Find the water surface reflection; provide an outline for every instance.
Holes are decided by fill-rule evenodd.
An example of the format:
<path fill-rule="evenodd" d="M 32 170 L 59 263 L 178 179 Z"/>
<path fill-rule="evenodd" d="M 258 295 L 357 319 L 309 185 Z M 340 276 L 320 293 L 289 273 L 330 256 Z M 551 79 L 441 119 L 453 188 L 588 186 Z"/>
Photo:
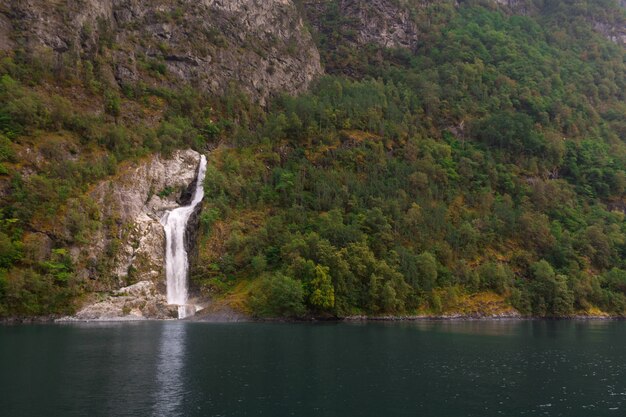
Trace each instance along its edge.
<path fill-rule="evenodd" d="M 162 326 L 159 344 L 159 350 L 156 375 L 157 387 L 154 393 L 154 398 L 155 402 L 152 415 L 156 417 L 165 417 L 180 416 L 184 415 L 182 408 L 185 390 L 183 377 L 185 364 L 185 356 L 186 336 L 187 326 L 183 324 L 175 322 L 166 323 Z"/>
<path fill-rule="evenodd" d="M 611 417 L 624 414 L 626 407 L 626 322 L 538 321 L 281 324 L 268 323 L 212 324 L 174 321 L 127 324 L 0 327 L 0 415 L 26 417 L 173 416 L 198 417 L 263 415 L 267 416 L 424 417 L 456 416 L 460 417 L 523 416 Z"/>

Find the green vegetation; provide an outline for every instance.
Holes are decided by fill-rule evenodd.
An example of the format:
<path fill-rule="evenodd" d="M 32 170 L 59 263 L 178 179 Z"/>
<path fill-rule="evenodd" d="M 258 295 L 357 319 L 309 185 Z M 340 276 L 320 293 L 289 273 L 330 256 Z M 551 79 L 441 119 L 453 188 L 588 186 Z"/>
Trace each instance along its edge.
<path fill-rule="evenodd" d="M 211 291 L 228 293 L 240 279 L 283 276 L 292 295 L 294 279 L 302 285 L 304 295 L 277 297 L 277 286 L 264 279 L 254 293 L 250 309 L 256 315 L 283 315 L 295 315 L 294 299 L 305 304 L 308 314 L 321 315 L 441 313 L 454 310 L 468 297 L 485 292 L 498 294 L 525 315 L 560 316 L 599 310 L 624 315 L 626 294 L 618 283 L 626 268 L 626 225 L 624 218 L 626 151 L 624 123 L 626 119 L 624 50 L 601 38 L 573 8 L 544 9 L 537 17 L 510 16 L 476 4 L 454 8 L 433 4 L 414 16 L 420 25 L 426 16 L 434 26 L 424 37 L 417 51 L 349 47 L 350 27 L 330 7 L 318 39 L 331 76 L 321 79 L 306 96 L 278 98 L 262 123 L 238 131 L 234 138 L 237 149 L 224 148 L 212 154 L 206 182 L 207 204 L 218 227 L 205 232 L 200 261 L 213 264 L 210 274 L 199 265 L 193 277 L 201 287 L 208 276 L 223 283 Z M 562 13 L 571 18 L 577 27 L 563 26 Z"/>
<path fill-rule="evenodd" d="M 96 288 L 110 288 L 116 285 L 116 280 L 109 280 L 111 262 L 120 246 L 120 227 L 114 218 L 101 218 L 100 211 L 86 193 L 94 183 L 115 174 L 120 163 L 130 159 L 138 159 L 155 152 L 167 153 L 179 148 L 205 149 L 208 140 L 219 132 L 219 126 L 207 121 L 212 113 L 210 101 L 187 90 L 175 91 L 150 89 L 140 85 L 122 92 L 108 84 L 104 75 L 93 72 L 102 62 L 83 61 L 79 67 L 65 66 L 61 71 L 41 57 L 30 57 L 18 52 L 1 58 L 0 66 L 0 315 L 25 315 L 64 314 L 72 311 L 77 297 Z M 90 243 L 91 233 L 103 227 L 112 243 L 98 257 L 97 263 L 73 265 L 69 248 L 79 248 Z M 98 281 L 81 278 L 76 272 L 88 269 L 98 276 Z M 158 114 L 157 122 L 149 123 L 142 114 Z M 163 189 L 158 194 L 165 197 L 175 190 Z M 77 90 L 83 93 L 79 101 L 72 97 Z"/>
<path fill-rule="evenodd" d="M 500 311 L 511 305 L 524 314 L 557 316 L 600 311 L 622 315 L 626 312 L 626 57 L 624 49 L 597 35 L 589 16 L 603 14 L 619 21 L 625 15 L 610 1 L 590 0 L 579 2 L 533 2 L 534 16 L 510 16 L 482 1 L 463 2 L 458 8 L 445 2 L 413 7 L 411 15 L 420 31 L 418 50 L 353 47 L 351 27 L 332 6 L 322 18 L 317 41 L 329 75 L 318 80 L 307 95 L 278 97 L 265 110 L 253 104 L 234 87 L 221 98 L 209 97 L 189 88 L 170 90 L 139 85 L 112 86 L 104 73 L 107 44 L 95 58 L 59 69 L 56 61 L 13 53 L 0 61 L 0 315 L 66 313 L 78 297 L 106 283 L 109 263 L 121 242 L 114 239 L 95 265 L 75 265 L 70 249 L 86 244 L 92 231 L 103 226 L 112 237 L 122 235 L 114 219 L 102 219 L 86 193 L 92 184 L 115 173 L 120 162 L 188 146 L 200 150 L 223 143 L 209 155 L 205 206 L 200 218 L 199 256 L 192 272 L 192 283 L 205 295 L 235 299 L 256 315 L 289 317 L 473 312 L 481 301 Z M 166 76 L 161 62 L 146 62 L 146 71 L 156 77 Z M 95 270 L 97 281 L 78 276 L 77 270 Z M 153 190 L 164 196 L 173 190 Z"/>

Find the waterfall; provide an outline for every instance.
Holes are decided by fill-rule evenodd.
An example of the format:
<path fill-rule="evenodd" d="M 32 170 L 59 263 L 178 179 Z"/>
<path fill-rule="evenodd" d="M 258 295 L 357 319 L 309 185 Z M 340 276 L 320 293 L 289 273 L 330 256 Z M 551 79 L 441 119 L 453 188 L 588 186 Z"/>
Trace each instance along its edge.
<path fill-rule="evenodd" d="M 161 220 L 164 227 L 166 239 L 166 255 L 167 303 L 178 306 L 178 319 L 184 318 L 195 313 L 195 306 L 187 305 L 188 299 L 188 271 L 189 267 L 188 256 L 185 246 L 185 233 L 188 221 L 191 215 L 204 196 L 203 184 L 206 171 L 206 158 L 202 154 L 198 170 L 196 187 L 193 194 L 191 203 L 187 206 L 177 208 L 166 213 Z"/>

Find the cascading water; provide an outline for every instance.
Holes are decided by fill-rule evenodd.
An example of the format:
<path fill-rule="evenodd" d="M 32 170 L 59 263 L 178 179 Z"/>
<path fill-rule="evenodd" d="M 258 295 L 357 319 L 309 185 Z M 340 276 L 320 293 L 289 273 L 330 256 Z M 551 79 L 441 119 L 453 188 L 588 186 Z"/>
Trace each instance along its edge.
<path fill-rule="evenodd" d="M 187 206 L 177 208 L 166 213 L 161 220 L 164 227 L 166 238 L 166 267 L 167 289 L 167 303 L 178 306 L 178 319 L 184 318 L 195 313 L 195 306 L 187 305 L 188 299 L 188 276 L 189 262 L 184 239 L 188 221 L 191 215 L 204 196 L 203 184 L 206 171 L 206 158 L 202 154 L 198 170 L 196 187 L 193 194 L 191 203 Z"/>

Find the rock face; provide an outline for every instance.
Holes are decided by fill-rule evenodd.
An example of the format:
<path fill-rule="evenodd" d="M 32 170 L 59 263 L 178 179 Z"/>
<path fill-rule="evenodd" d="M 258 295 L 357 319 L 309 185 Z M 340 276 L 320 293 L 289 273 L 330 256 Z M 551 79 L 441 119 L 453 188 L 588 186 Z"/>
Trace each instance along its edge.
<path fill-rule="evenodd" d="M 165 212 L 189 202 L 189 188 L 195 186 L 200 154 L 191 150 L 176 152 L 168 158 L 156 155 L 138 164 L 121 167 L 121 173 L 114 178 L 99 184 L 91 191 L 90 197 L 100 209 L 100 217 L 106 219 L 101 228 L 93 232 L 89 245 L 72 250 L 77 265 L 86 265 L 81 274 L 96 292 L 113 292 L 109 296 L 82 309 L 75 317 L 81 320 L 124 318 L 171 318 L 176 316 L 176 310 L 169 307 L 165 295 L 165 235 L 160 220 Z"/>
<path fill-rule="evenodd" d="M 538 9 L 536 9 L 532 2 L 524 0 L 494 0 L 494 2 L 504 7 L 510 11 L 517 14 L 528 15 L 534 12 L 537 12 Z"/>
<path fill-rule="evenodd" d="M 420 31 L 412 17 L 410 10 L 430 5 L 439 2 L 451 3 L 445 0 L 425 0 L 413 2 L 408 7 L 407 2 L 392 0 L 303 0 L 304 9 L 313 28 L 320 33 L 327 33 L 330 29 L 325 27 L 323 22 L 340 20 L 342 25 L 349 27 L 351 34 L 344 37 L 341 41 L 345 46 L 354 48 L 370 44 L 386 48 L 399 48 L 416 49 L 420 36 Z M 550 2 L 541 3 L 528 0 L 492 0 L 492 5 L 485 1 L 483 5 L 494 7 L 499 7 L 508 13 L 523 15 L 533 15 L 548 12 L 554 4 Z M 594 29 L 610 40 L 618 44 L 626 45 L 626 25 L 624 19 L 616 15 L 607 20 L 590 18 Z M 458 0 L 452 3 L 459 7 L 465 3 L 477 4 L 466 0 Z M 622 7 L 626 4 L 626 0 L 618 0 L 618 4 Z M 326 15 L 330 15 L 332 19 L 321 19 Z"/>
<path fill-rule="evenodd" d="M 395 48 L 402 47 L 411 49 L 415 47 L 417 43 L 417 29 L 407 9 L 401 7 L 395 2 L 387 0 L 374 0 L 366 2 L 358 0 L 344 0 L 340 2 L 340 8 L 341 12 L 358 22 L 358 34 L 357 38 L 361 44 L 373 43 L 388 48 Z"/>
<path fill-rule="evenodd" d="M 82 272 L 94 281 L 95 290 L 109 290 L 139 281 L 152 281 L 160 289 L 164 290 L 164 254 L 165 236 L 160 220 L 165 211 L 178 207 L 183 202 L 180 197 L 185 195 L 187 187 L 194 182 L 200 156 L 195 150 L 176 151 L 171 157 L 166 158 L 156 155 L 138 165 L 123 167 L 117 177 L 98 184 L 89 195 L 100 209 L 100 217 L 108 220 L 94 235 L 87 251 L 76 248 L 75 257 L 88 256 L 88 261 L 77 264 L 96 265 L 106 264 L 109 280 L 101 280 L 101 271 L 89 269 Z"/>
<path fill-rule="evenodd" d="M 608 39 L 613 42 L 619 45 L 626 46 L 626 24 L 617 25 L 613 24 L 610 24 L 606 22 L 597 21 L 593 24 L 595 30 L 603 35 Z"/>
<path fill-rule="evenodd" d="M 359 45 L 374 44 L 387 48 L 405 48 L 412 49 L 417 45 L 418 37 L 418 30 L 407 8 L 401 6 L 398 2 L 390 0 L 372 0 L 368 1 L 356 0 L 340 0 L 336 1 L 318 0 L 308 0 L 303 3 L 312 24 L 317 31 L 324 31 L 320 24 L 320 16 L 329 12 L 335 6 L 337 12 L 355 32 L 355 46 Z"/>
<path fill-rule="evenodd" d="M 155 319 L 167 319 L 177 317 L 177 312 L 175 307 L 168 306 L 166 297 L 158 291 L 154 283 L 149 281 L 141 281 L 131 286 L 125 287 L 115 291 L 103 300 L 89 305 L 80 310 L 72 319 L 88 321 L 95 320 L 101 321 L 114 320 L 139 320 L 148 318 Z"/>
<path fill-rule="evenodd" d="M 140 82 L 152 86 L 178 86 L 182 84 L 220 95 L 235 85 L 263 104 L 269 96 L 281 92 L 293 94 L 306 90 L 312 80 L 323 73 L 319 53 L 293 0 L 97 0 L 0 0 L 0 51 L 19 47 L 55 65 L 61 62 L 76 67 L 82 61 L 97 58 L 98 67 L 114 85 L 132 85 Z M 427 0 L 408 3 L 392 0 L 299 0 L 310 25 L 319 32 L 324 32 L 321 15 L 334 12 L 351 31 L 350 39 L 342 40 L 349 48 L 372 44 L 387 48 L 416 48 L 420 34 L 409 7 L 426 6 L 443 0 Z M 626 43 L 626 29 L 622 18 L 609 22 L 594 22 L 595 29 L 617 43 Z M 492 0 L 507 11 L 520 14 L 542 13 L 542 7 L 529 0 Z M 462 5 L 466 0 L 457 0 L 456 5 Z"/>
<path fill-rule="evenodd" d="M 289 0 L 181 0 L 176 2 L 161 0 L 54 0 L 0 0 L 0 35 L 11 30 L 12 39 L 40 57 L 45 52 L 70 61 L 93 57 L 105 50 L 105 62 L 110 63 L 110 72 L 119 85 L 141 82 L 156 85 L 180 85 L 181 81 L 194 87 L 215 93 L 224 93 L 232 82 L 262 102 L 270 95 L 279 92 L 296 93 L 305 90 L 311 80 L 322 73 L 318 52 L 293 3 Z"/>

